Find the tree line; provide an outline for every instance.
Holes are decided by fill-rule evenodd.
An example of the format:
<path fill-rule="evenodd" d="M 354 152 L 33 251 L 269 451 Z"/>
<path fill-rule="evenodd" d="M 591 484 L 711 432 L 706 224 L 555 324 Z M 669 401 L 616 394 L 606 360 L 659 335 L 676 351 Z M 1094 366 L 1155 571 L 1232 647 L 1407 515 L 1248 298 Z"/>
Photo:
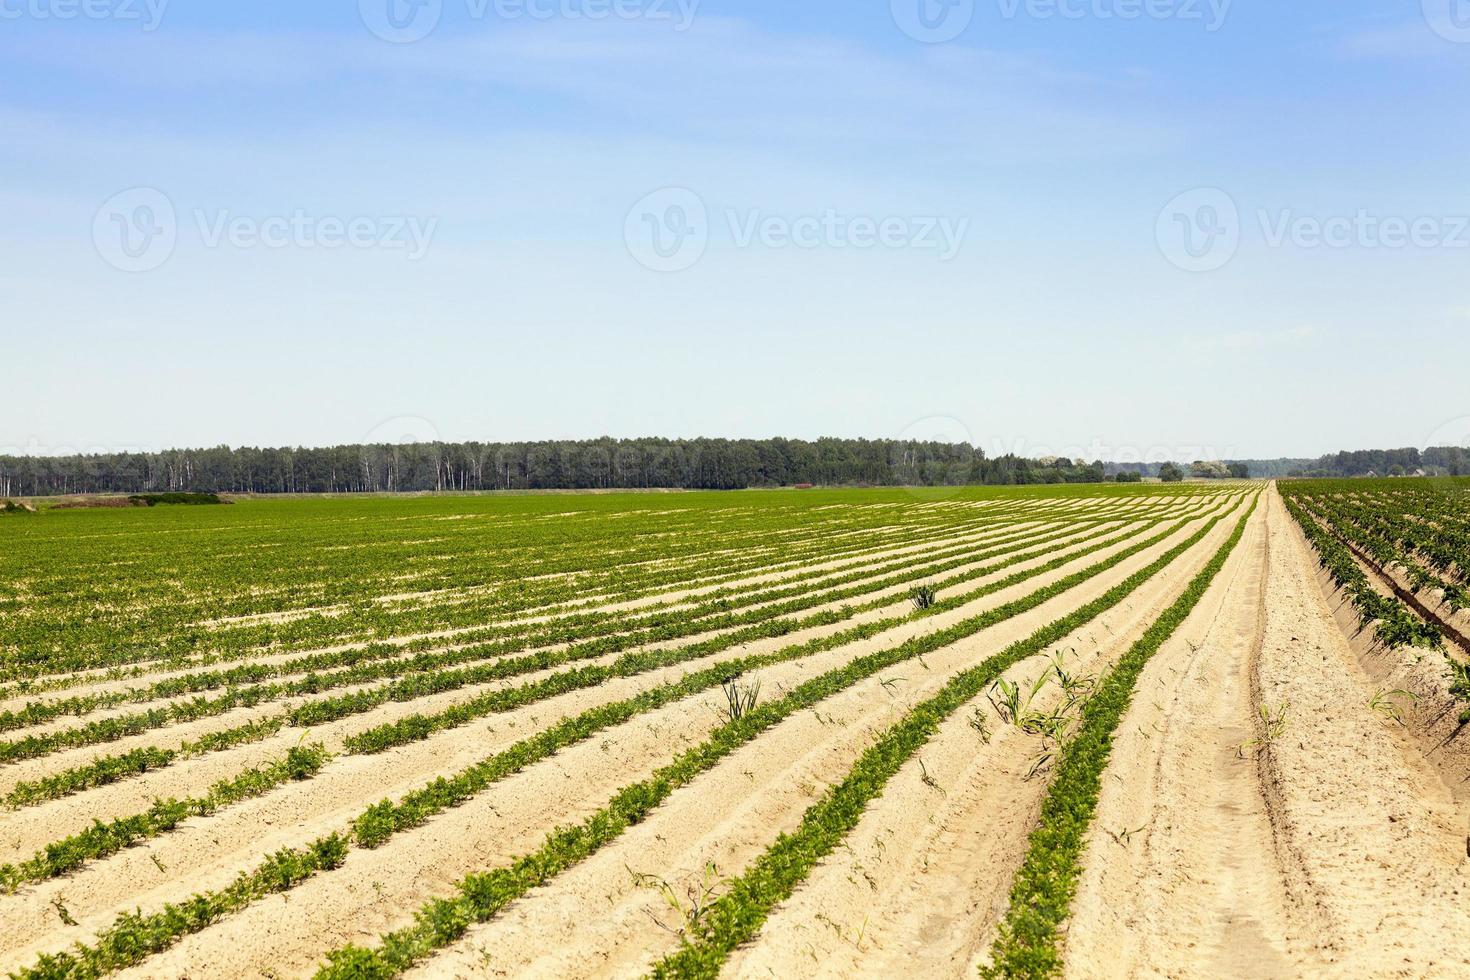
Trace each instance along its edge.
<path fill-rule="evenodd" d="M 209 448 L 42 457 L 0 455 L 0 498 L 88 493 L 261 493 L 425 492 L 558 489 L 724 489 L 802 485 L 998 485 L 1132 481 L 1144 476 L 1166 479 L 1295 476 L 1470 475 L 1470 452 L 1460 447 L 1339 452 L 1316 460 L 1123 464 L 1061 458 L 1029 459 L 1011 454 L 992 457 L 974 446 L 936 442 L 826 438 L 820 439 L 601 439 L 574 441 L 360 444 L 321 448 Z"/>
<path fill-rule="evenodd" d="M 990 485 L 1100 482 L 1108 478 L 1103 464 L 1064 459 L 1032 460 L 1009 454 L 992 458 L 976 447 L 933 442 L 823 438 L 813 441 L 777 438 L 763 440 L 606 438 L 593 440 L 492 443 L 479 442 L 347 445 L 327 448 L 215 448 L 90 454 L 59 457 L 0 456 L 0 497 L 98 493 L 178 492 L 271 493 L 417 492 L 564 489 L 728 489 L 802 485 Z"/>
<path fill-rule="evenodd" d="M 1400 476 L 1422 474 L 1437 476 L 1455 476 L 1470 475 L 1470 449 L 1463 447 L 1434 447 L 1423 450 L 1412 448 L 1384 450 L 1345 451 L 1324 456 L 1313 462 L 1292 470 L 1289 475 L 1330 478 L 1372 476 Z"/>

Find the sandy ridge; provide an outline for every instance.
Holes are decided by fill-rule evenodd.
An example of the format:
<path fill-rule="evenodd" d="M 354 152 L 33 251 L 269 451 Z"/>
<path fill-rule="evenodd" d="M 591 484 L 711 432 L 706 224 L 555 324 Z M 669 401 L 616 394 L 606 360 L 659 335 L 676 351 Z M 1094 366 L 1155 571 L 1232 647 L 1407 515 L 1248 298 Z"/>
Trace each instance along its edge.
<path fill-rule="evenodd" d="M 1067 949 L 1069 976 L 1258 977 L 1262 976 L 1445 977 L 1470 973 L 1466 811 L 1411 737 L 1368 705 L 1380 683 L 1365 671 L 1324 598 L 1313 553 L 1272 488 L 1262 542 L 1251 547 L 1251 565 L 1233 575 L 1226 598 L 1213 597 L 1146 670 L 1141 686 L 1162 696 L 1136 699 L 1122 730 L 1098 811 Z M 1269 733 L 1261 708 L 1286 722 Z M 1137 827 L 1123 844 L 1109 835 Z"/>
<path fill-rule="evenodd" d="M 285 901 L 267 900 L 152 961 L 138 975 L 171 976 L 193 972 L 200 963 L 224 963 L 233 971 L 255 972 L 267 957 L 289 973 L 308 969 L 322 951 L 349 940 L 363 941 L 401 922 L 427 895 L 445 892 L 468 870 L 494 865 L 535 846 L 549 827 L 548 816 L 560 824 L 587 814 L 609 796 L 613 788 L 643 774 L 715 723 L 711 702 L 697 697 L 632 721 L 598 744 L 580 745 L 509 780 L 474 801 L 401 836 L 379 851 L 353 853 L 344 869 L 305 883 Z M 772 669 L 762 680 L 776 689 L 877 647 L 877 638 L 795 664 Z M 833 738 L 840 726 L 824 726 L 803 712 L 804 723 L 795 718 L 797 735 L 774 739 L 768 732 L 753 750 L 790 756 L 793 736 L 803 747 L 815 744 L 806 727 L 825 728 Z M 1131 559 L 1103 578 L 1126 574 L 1123 569 L 1143 559 Z M 873 707 L 893 711 L 885 692 Z M 902 638 L 891 634 L 881 638 L 886 645 Z M 280 913 L 287 901 L 292 908 L 288 919 Z M 1071 593 L 1049 605 L 1075 600 Z M 1041 584 L 1032 580 L 1022 595 Z M 936 674 L 942 669 L 929 659 Z"/>
<path fill-rule="evenodd" d="M 885 977 L 907 972 L 926 977 L 973 977 L 978 955 L 990 939 L 1048 784 L 1046 768 L 1028 780 L 1041 752 L 1040 740 L 1002 722 L 984 697 L 949 719 L 928 745 L 897 774 L 848 839 L 766 923 L 759 942 L 733 955 L 727 973 L 738 977 Z M 1061 653 L 1068 672 L 1098 678 L 1174 601 L 1233 531 L 1237 514 L 1231 513 L 1210 534 L 1119 605 L 1044 651 L 1007 671 L 1005 677 L 1027 685 L 1052 669 L 1051 656 Z M 1062 692 L 1054 682 L 1037 695 L 1035 706 L 1048 709 L 1062 703 Z M 971 725 L 975 708 L 990 734 L 988 743 Z"/>
<path fill-rule="evenodd" d="M 504 717 L 397 750 L 384 757 L 343 760 L 356 769 L 344 777 L 352 787 L 336 793 L 326 792 L 323 775 L 312 781 L 309 796 L 282 792 L 233 808 L 191 830 L 193 823 L 144 847 L 127 852 L 85 870 L 71 878 L 38 886 L 14 918 L 4 904 L 0 905 L 2 931 L 15 938 L 54 938 L 55 919 L 47 904 L 53 892 L 64 896 L 79 919 L 95 908 L 94 922 L 82 921 L 93 928 L 110 920 L 111 914 L 102 910 L 130 902 L 140 881 L 159 880 L 157 902 L 182 888 L 175 872 L 162 872 L 151 863 L 151 856 L 159 856 L 165 867 L 173 868 L 180 857 L 201 873 L 184 879 L 197 888 L 227 880 L 240 868 L 250 866 L 262 851 L 307 840 L 356 813 L 362 805 L 392 790 L 380 778 L 385 764 L 398 770 L 397 759 L 418 757 L 440 767 L 444 757 L 424 754 L 449 749 L 476 759 L 496 747 L 483 741 L 487 734 L 506 743 L 526 734 L 526 728 L 510 729 L 514 716 Z M 537 726 L 620 693 L 624 696 L 658 681 L 658 676 L 629 679 L 626 692 L 611 685 L 548 702 L 517 712 L 530 717 Z M 1049 579 L 1067 574 L 1071 566 L 994 595 L 973 606 L 922 622 L 922 630 L 940 628 L 951 617 L 962 617 L 1035 589 Z M 224 839 L 236 842 L 224 848 L 218 863 L 200 862 L 200 833 L 212 841 L 226 825 L 237 829 Z M 291 830 L 271 832 L 281 817 L 276 808 L 298 809 L 304 799 L 315 817 L 293 818 Z M 713 713 L 703 704 L 693 711 L 702 727 L 712 723 Z M 825 657 L 837 663 L 856 654 L 846 647 Z M 422 774 L 417 773 L 400 788 L 404 791 L 422 784 Z M 793 671 L 818 670 L 800 665 L 785 665 Z M 144 895 L 146 905 L 155 900 Z M 883 638 L 892 642 L 892 631 Z"/>
<path fill-rule="evenodd" d="M 1193 525 L 1167 541 L 1027 613 L 927 656 L 928 673 L 912 665 L 884 673 L 890 679 L 901 676 L 907 680 L 890 691 L 877 679 L 859 685 L 824 705 L 820 712 L 803 712 L 678 792 L 646 822 L 556 882 L 515 905 L 496 921 L 472 928 L 468 937 L 424 966 L 420 975 L 619 976 L 636 974 L 676 943 L 669 915 L 656 916 L 664 900 L 632 878 L 629 868 L 684 887 L 711 861 L 727 876 L 734 876 L 766 849 L 778 832 L 794 828 L 809 805 L 850 766 L 859 754 L 913 704 L 933 694 L 955 674 L 1100 594 L 1196 529 Z M 475 966 L 488 953 L 491 970 Z"/>
<path fill-rule="evenodd" d="M 1133 702 L 1120 727 L 1092 826 L 1066 951 L 1067 976 L 1214 977 L 1278 977 L 1292 975 L 1285 957 L 1286 897 L 1254 751 L 1241 747 L 1257 736 L 1252 680 L 1263 639 L 1267 578 L 1267 519 L 1273 503 L 1268 498 L 1253 519 L 1236 551 L 1189 618 L 1143 669 Z"/>
<path fill-rule="evenodd" d="M 830 578 L 874 568 L 931 550 L 940 550 L 982 543 L 1028 529 L 1031 524 L 958 535 L 850 561 L 813 566 L 811 576 L 783 574 L 768 581 L 780 581 L 781 586 L 810 584 L 809 594 L 816 594 L 833 587 L 825 583 Z M 69 715 L 2 733 L 8 739 L 72 728 L 80 716 L 89 721 L 111 718 L 149 708 L 184 702 L 200 696 L 218 696 L 225 688 L 211 691 L 150 699 L 88 712 L 83 716 Z M 419 640 L 445 638 L 485 628 L 478 625 L 437 634 L 421 634 L 387 639 L 370 644 L 354 644 L 211 664 L 208 670 L 224 670 L 246 661 L 252 664 L 277 664 L 316 654 L 340 652 L 370 645 L 406 646 Z M 634 601 L 638 604 L 618 604 L 574 610 L 573 616 L 635 614 L 643 610 L 667 614 L 696 603 L 681 591 Z M 64 697 L 139 687 L 162 680 L 188 675 L 194 670 L 164 672 L 84 690 L 68 691 Z M 497 629 L 546 624 L 561 617 L 554 615 L 541 615 L 514 620 L 497 620 L 484 625 Z M 421 653 L 447 653 L 479 645 L 479 639 L 473 643 L 448 644 L 380 660 L 386 664 Z M 262 684 L 287 682 L 313 671 L 298 670 L 263 681 L 241 683 L 233 686 L 245 690 Z M 537 643 L 514 655 L 566 646 L 559 643 Z M 635 615 L 622 616 L 629 631 L 641 626 Z M 760 609 L 779 599 L 739 606 L 743 609 Z M 751 579 L 746 584 L 752 587 L 766 583 Z M 668 609 L 649 610 L 651 606 L 666 604 Z M 337 668 L 317 672 L 329 677 Z M 711 590 L 697 590 L 702 597 Z"/>
<path fill-rule="evenodd" d="M 78 795 L 40 805 L 44 810 L 0 817 L 0 860 L 10 860 L 4 849 L 12 827 L 34 825 L 54 828 L 44 840 L 13 844 L 17 851 L 55 839 L 57 824 L 83 826 L 95 815 L 133 813 L 157 796 L 184 795 L 240 768 L 279 753 L 304 735 L 301 730 L 289 728 L 265 741 L 181 761 L 174 766 L 88 792 L 86 805 Z M 190 738 L 268 716 L 310 699 L 299 695 L 271 705 L 235 711 L 189 723 L 181 723 L 100 746 L 69 750 L 7 766 L 0 784 L 6 791 L 22 779 L 31 779 L 78 764 L 77 760 L 129 750 L 140 745 L 176 745 L 180 736 Z M 310 736 L 338 749 L 345 738 L 374 726 L 419 711 L 438 710 L 485 693 L 533 681 L 568 668 L 559 667 L 404 702 L 390 702 L 371 711 L 318 727 Z M 887 589 L 875 594 L 892 593 L 893 605 L 857 615 L 844 624 L 810 628 L 779 637 L 747 643 L 740 650 L 758 652 L 837 631 L 848 626 L 890 616 L 907 608 L 902 589 Z M 1056 541 L 1057 555 L 1087 545 L 1091 540 L 1129 528 L 1106 525 Z M 728 632 L 724 630 L 642 646 L 644 650 L 670 649 Z M 965 574 L 1002 561 L 1004 556 L 962 566 L 949 574 Z M 1054 555 L 1024 561 L 1006 570 L 1005 574 L 1036 566 Z M 611 653 L 579 664 L 608 664 L 624 654 Z M 1015 553 L 1033 549 L 1030 537 L 1013 543 Z M 817 606 L 800 615 L 841 607 L 842 601 Z M 335 694 L 375 685 L 341 688 Z"/>

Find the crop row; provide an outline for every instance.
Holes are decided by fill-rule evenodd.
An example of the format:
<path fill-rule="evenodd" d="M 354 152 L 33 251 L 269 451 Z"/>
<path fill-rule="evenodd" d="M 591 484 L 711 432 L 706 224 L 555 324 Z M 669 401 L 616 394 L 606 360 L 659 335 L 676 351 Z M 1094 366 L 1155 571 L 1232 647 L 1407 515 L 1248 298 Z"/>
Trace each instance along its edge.
<path fill-rule="evenodd" d="M 785 648 L 772 654 L 751 656 L 716 664 L 630 700 L 595 709 L 559 725 L 507 753 L 500 753 L 450 779 L 439 778 L 395 808 L 386 801 L 364 813 L 353 825 L 357 841 L 369 847 L 381 841 L 385 826 L 395 830 L 421 822 L 429 813 L 459 803 L 499 778 L 609 725 L 717 685 L 731 677 L 777 663 L 799 659 L 878 634 L 913 618 L 931 617 L 1062 566 L 1126 538 L 1127 534 L 1095 544 L 1082 551 L 1058 557 L 1039 567 L 1017 573 L 933 605 L 910 616 L 890 617 Z M 629 677 L 690 659 L 690 653 L 668 652 L 631 654 L 610 667 L 595 672 L 583 669 L 496 693 L 492 706 L 472 705 L 476 713 L 513 710 L 565 692 L 592 687 L 617 677 Z M 373 752 L 416 738 L 426 737 L 431 726 L 446 727 L 469 720 L 469 716 L 454 710 L 421 721 L 420 726 L 382 726 L 347 742 L 353 752 Z M 153 826 L 152 834 L 134 830 L 132 840 L 173 829 L 173 823 L 139 817 L 127 826 Z M 1123 555 L 1130 554 L 1156 543 L 1183 526 L 1183 521 L 1170 530 L 1131 546 Z M 73 845 L 65 840 L 46 849 L 71 850 Z M 253 771 L 247 771 L 234 781 L 250 781 Z M 1015 557 L 996 568 L 1025 559 Z"/>
<path fill-rule="evenodd" d="M 294 695 L 322 693 L 332 688 L 413 671 L 416 676 L 357 694 L 311 700 L 286 714 L 290 723 L 300 728 L 360 713 L 391 701 L 404 701 L 613 653 L 655 638 L 649 630 L 640 634 L 611 636 L 477 667 L 450 670 L 447 664 L 503 656 L 523 648 L 527 641 L 521 640 L 384 663 L 371 663 L 329 675 L 311 675 L 289 683 L 238 687 L 216 698 L 200 698 L 39 735 L 0 743 L 0 762 L 37 757 L 57 751 L 110 741 L 175 724 L 218 715 L 239 707 L 251 707 Z M 695 646 L 704 652 L 762 636 L 778 636 L 793 628 L 793 622 L 778 617 L 816 604 L 816 600 L 794 600 L 741 614 L 734 613 L 695 621 L 668 623 L 656 638 L 669 639 L 683 632 L 702 632 L 735 627 L 746 621 L 762 624 Z M 873 584 L 864 582 L 819 600 L 829 602 L 864 594 Z M 992 553 L 962 555 L 935 566 L 940 569 L 971 563 Z M 893 600 L 880 596 L 853 611 L 876 607 Z M 900 574 L 883 582 L 890 586 L 913 580 L 911 575 Z M 1048 538 L 1076 534 L 1075 528 Z M 993 553 L 1014 550 L 1012 544 Z"/>
<path fill-rule="evenodd" d="M 1145 666 L 1188 618 L 1237 546 L 1256 507 L 1254 500 L 1227 540 L 1174 603 L 1147 630 L 1122 657 L 1084 704 L 1077 729 L 1065 743 L 1035 831 L 1030 835 L 1025 858 L 1013 881 L 1008 907 L 993 944 L 990 964 L 981 973 L 988 980 L 1004 978 L 1048 978 L 1061 975 L 1063 930 L 1080 877 L 1087 830 L 1091 824 L 1099 796 L 1102 776 L 1110 759 L 1113 736 L 1132 701 L 1134 689 Z"/>
<path fill-rule="evenodd" d="M 13 809 L 63 797 L 169 766 L 177 761 L 260 741 L 281 730 L 287 721 L 283 715 L 204 735 L 195 740 L 187 740 L 172 748 L 142 747 L 115 755 L 96 758 L 89 763 L 36 779 L 18 782 L 0 802 Z"/>
<path fill-rule="evenodd" d="M 778 514 L 746 521 L 742 530 L 720 526 L 678 538 L 651 531 L 631 539 L 642 542 L 627 562 L 620 561 L 614 549 L 594 550 L 595 541 L 579 540 L 557 549 L 541 539 L 532 554 L 558 552 L 557 572 L 548 577 L 541 563 L 506 554 L 496 537 L 492 563 L 470 562 L 455 574 L 484 596 L 476 602 L 450 604 L 442 581 L 405 583 L 401 566 L 386 564 L 397 552 L 388 550 L 381 565 L 357 561 L 349 596 L 323 596 L 308 584 L 332 569 L 304 560 L 304 545 L 279 548 L 297 554 L 297 564 L 240 583 L 239 590 L 250 597 L 264 581 L 272 586 L 247 604 L 264 614 L 300 609 L 306 617 L 283 623 L 263 622 L 232 629 L 202 627 L 204 621 L 241 612 L 227 596 L 200 585 L 183 594 L 174 584 L 205 573 L 199 562 L 216 553 L 201 544 L 202 557 L 182 558 L 129 542 L 134 551 L 127 576 L 99 577 L 110 570 L 107 561 L 88 566 L 86 553 L 55 554 L 54 562 L 16 579 L 28 586 L 4 642 L 15 651 L 0 658 L 0 668 L 13 677 L 145 661 L 172 664 L 203 649 L 292 648 L 350 637 L 399 635 L 483 624 L 496 614 L 572 601 L 594 589 L 618 597 L 665 590 L 672 584 L 766 568 L 787 558 L 796 562 L 848 548 L 912 543 L 917 536 L 991 516 L 961 508 L 945 514 L 902 517 L 879 513 L 841 518 L 825 516 L 809 528 L 772 525 Z M 435 601 L 404 613 L 375 599 L 420 589 Z M 347 615 L 325 614 L 310 599 L 345 601 Z M 70 578 L 69 586 L 47 579 Z M 57 642 L 65 626 L 65 647 Z"/>
<path fill-rule="evenodd" d="M 881 670 L 956 642 L 994 623 L 998 613 L 1018 604 L 1030 609 L 1117 563 L 1107 560 L 1042 589 L 1023 600 L 863 658 L 794 689 L 791 693 L 718 730 L 712 738 L 645 780 L 621 790 L 608 806 L 580 825 L 553 832 L 540 849 L 501 869 L 467 876 L 455 897 L 431 901 L 418 911 L 414 925 L 386 935 L 375 950 L 349 946 L 332 953 L 318 980 L 393 976 L 463 935 L 471 923 L 487 921 L 513 900 L 599 850 L 648 814 L 675 790 L 793 712 L 808 707 Z M 1007 669 L 1110 609 L 1198 542 L 1223 518 L 1217 515 L 1186 540 L 1100 597 L 952 679 L 939 694 L 914 708 L 862 755 L 844 780 L 808 811 L 795 833 L 785 834 L 709 907 L 682 948 L 656 966 L 655 976 L 715 976 L 728 953 L 755 934 L 773 907 L 789 895 L 812 867 L 841 841 L 885 783 L 937 728 L 939 723 Z"/>
<path fill-rule="evenodd" d="M 1470 604 L 1465 585 L 1460 579 L 1460 569 L 1470 566 L 1466 559 L 1466 541 L 1413 518 L 1424 516 L 1386 509 L 1383 497 L 1374 497 L 1365 502 L 1342 495 L 1302 495 L 1308 505 L 1332 524 L 1335 530 L 1369 553 L 1382 568 L 1396 563 L 1403 567 L 1416 593 L 1437 589 L 1443 593 L 1445 602 L 1453 612 Z"/>
<path fill-rule="evenodd" d="M 328 835 L 304 847 L 278 853 L 254 871 L 242 874 L 235 884 L 223 891 L 203 894 L 155 913 L 126 915 L 97 938 L 94 944 L 42 959 L 26 976 L 61 976 L 95 974 L 132 963 L 265 894 L 288 889 L 305 878 L 338 865 L 361 826 L 361 843 L 381 843 L 386 819 L 380 803 L 345 831 Z M 952 641 L 962 635 L 1029 608 L 1113 566 L 1119 558 L 1113 556 L 1029 596 L 944 631 L 901 645 L 887 654 L 858 660 L 825 676 L 824 684 L 799 688 L 808 697 L 820 690 L 837 690 L 893 662 Z M 539 752 L 555 751 L 557 739 L 532 745 L 530 740 L 510 749 L 499 765 L 511 772 Z M 409 797 L 404 800 L 408 822 L 423 817 L 425 797 Z M 629 707 L 604 706 L 608 725 L 628 716 Z M 563 738 L 585 738 L 590 719 L 583 717 L 582 726 L 565 728 Z M 460 794 L 438 795 L 439 805 L 453 805 Z M 723 672 L 710 669 L 702 679 L 715 683 Z M 471 779 L 484 780 L 487 772 L 483 770 Z M 726 725 L 724 739 L 735 730 Z"/>
<path fill-rule="evenodd" d="M 1439 647 L 1442 635 L 1432 625 L 1414 615 L 1396 598 L 1376 590 L 1347 546 L 1333 533 L 1322 526 L 1292 494 L 1286 493 L 1283 498 L 1289 512 L 1297 522 L 1318 554 L 1320 562 L 1353 603 L 1363 625 L 1374 624 L 1376 637 L 1388 647 L 1412 646 Z"/>
<path fill-rule="evenodd" d="M 523 622 L 458 638 L 453 655 L 463 660 L 476 659 L 491 652 L 511 652 L 642 628 L 645 641 L 668 638 L 670 627 L 687 626 L 731 609 L 774 601 L 886 574 L 911 564 L 912 556 L 873 567 L 841 570 L 815 577 L 799 574 L 753 590 L 718 590 L 683 606 L 672 603 L 650 610 L 642 609 L 623 613 L 593 612 L 544 617 L 544 621 Z M 436 642 L 428 639 L 415 644 L 376 644 L 359 648 L 314 653 L 271 663 L 247 663 L 228 669 L 187 673 L 126 690 L 31 702 L 16 711 L 0 713 L 0 731 L 13 730 L 64 716 L 81 716 L 102 709 L 259 682 L 297 674 L 322 672 L 406 655 Z M 458 660 L 426 658 L 399 668 L 405 673 L 437 668 Z M 964 544 L 927 554 L 930 561 L 968 554 L 971 546 Z M 487 635 L 501 642 L 493 648 L 485 640 Z M 363 679 L 377 679 L 394 674 L 386 672 Z M 331 686 L 329 675 L 321 683 Z"/>
<path fill-rule="evenodd" d="M 261 795 L 286 782 L 306 780 L 317 774 L 331 757 L 325 748 L 318 744 L 292 747 L 283 757 L 267 765 L 251 769 L 231 779 L 218 782 L 204 796 L 182 800 L 158 800 L 146 812 L 105 822 L 97 821 L 91 828 L 48 845 L 31 859 L 20 864 L 0 866 L 0 890 L 13 891 L 22 883 L 40 881 L 75 870 L 87 861 L 103 858 L 144 840 L 172 830 L 187 817 L 209 815 L 226 806 Z"/>

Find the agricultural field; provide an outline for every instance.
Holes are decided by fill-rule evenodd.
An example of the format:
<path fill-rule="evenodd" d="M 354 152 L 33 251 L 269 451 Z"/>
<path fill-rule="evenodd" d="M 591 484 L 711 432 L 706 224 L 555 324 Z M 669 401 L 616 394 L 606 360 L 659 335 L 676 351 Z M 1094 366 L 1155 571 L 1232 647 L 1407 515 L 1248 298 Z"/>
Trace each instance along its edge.
<path fill-rule="evenodd" d="M 1470 757 L 1462 734 L 1470 718 L 1470 481 L 1354 481 L 1062 487 L 240 500 L 228 506 L 117 507 L 0 515 L 0 964 L 16 977 L 755 977 L 1470 976 Z"/>

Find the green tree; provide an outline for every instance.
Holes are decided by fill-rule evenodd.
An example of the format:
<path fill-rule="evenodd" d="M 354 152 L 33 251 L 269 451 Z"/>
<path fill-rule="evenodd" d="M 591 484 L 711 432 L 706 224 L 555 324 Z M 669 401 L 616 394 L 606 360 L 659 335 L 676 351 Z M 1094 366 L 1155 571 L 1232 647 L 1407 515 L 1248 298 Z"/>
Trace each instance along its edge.
<path fill-rule="evenodd" d="M 1223 463 L 1216 461 L 1196 461 L 1190 465 L 1190 472 L 1192 476 L 1202 479 L 1223 479 L 1229 476 L 1229 471 Z"/>
<path fill-rule="evenodd" d="M 1165 463 L 1160 467 L 1159 474 L 1160 479 L 1165 483 L 1180 482 L 1184 480 L 1184 472 L 1175 464 L 1171 462 Z"/>

